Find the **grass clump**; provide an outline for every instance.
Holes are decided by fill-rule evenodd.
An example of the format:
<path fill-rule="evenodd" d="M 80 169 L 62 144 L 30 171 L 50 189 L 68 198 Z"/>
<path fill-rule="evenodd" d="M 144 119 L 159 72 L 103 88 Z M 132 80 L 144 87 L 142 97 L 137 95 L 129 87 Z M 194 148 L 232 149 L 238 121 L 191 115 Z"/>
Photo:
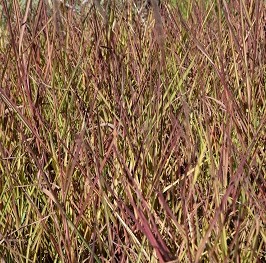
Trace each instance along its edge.
<path fill-rule="evenodd" d="M 43 1 L 21 3 L 17 0 L 9 1 L 2 0 L 1 4 L 0 49 L 1 62 L 0 107 L 0 259 L 5 262 L 260 262 L 266 261 L 265 195 L 266 187 L 265 156 L 266 88 L 265 3 L 261 1 L 188 1 L 156 4 L 153 0 L 145 20 L 140 19 L 132 0 L 123 5 L 113 2 L 109 6 L 96 4 L 78 9 L 69 3 L 68 7 L 58 4 L 52 9 Z"/>

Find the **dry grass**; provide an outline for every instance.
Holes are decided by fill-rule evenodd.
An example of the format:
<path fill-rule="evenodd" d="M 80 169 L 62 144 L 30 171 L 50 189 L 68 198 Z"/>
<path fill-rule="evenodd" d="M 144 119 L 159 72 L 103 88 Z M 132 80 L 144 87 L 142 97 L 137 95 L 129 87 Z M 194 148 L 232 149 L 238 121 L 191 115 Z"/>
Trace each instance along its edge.
<path fill-rule="evenodd" d="M 266 170 L 265 166 L 266 84 L 265 2 L 260 0 L 214 1 L 182 1 L 177 5 L 163 4 L 160 10 L 152 0 L 153 11 L 145 25 L 132 11 L 131 2 L 122 9 L 114 4 L 106 13 L 105 20 L 97 8 L 83 9 L 81 14 L 65 8 L 56 13 L 50 11 L 43 0 L 35 7 L 30 2 L 24 7 L 16 0 L 0 0 L 0 41 L 1 73 L 0 96 L 0 257 L 6 262 L 266 262 L 266 256 Z"/>

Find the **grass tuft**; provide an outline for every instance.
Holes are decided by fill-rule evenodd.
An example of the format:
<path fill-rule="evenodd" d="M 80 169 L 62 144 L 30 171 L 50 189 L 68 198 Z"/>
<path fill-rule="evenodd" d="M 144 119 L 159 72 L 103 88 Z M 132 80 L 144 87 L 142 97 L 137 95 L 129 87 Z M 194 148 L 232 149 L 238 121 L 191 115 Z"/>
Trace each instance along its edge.
<path fill-rule="evenodd" d="M 97 0 L 91 5 L 74 6 L 72 0 L 66 5 L 57 0 L 52 8 L 46 1 L 0 0 L 0 75 L 0 256 L 1 262 L 266 262 L 266 256 L 266 184 L 265 153 L 266 129 L 266 58 L 265 27 L 266 7 L 263 1 L 164 1 L 159 5 L 153 0 L 143 20 L 133 0 L 121 5 L 118 1 L 102 5 Z"/>

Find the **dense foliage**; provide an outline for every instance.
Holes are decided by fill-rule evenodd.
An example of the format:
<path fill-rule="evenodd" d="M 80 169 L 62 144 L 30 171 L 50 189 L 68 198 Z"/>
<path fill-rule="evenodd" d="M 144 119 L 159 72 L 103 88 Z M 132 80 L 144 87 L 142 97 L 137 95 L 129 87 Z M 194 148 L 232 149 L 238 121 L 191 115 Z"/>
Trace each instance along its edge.
<path fill-rule="evenodd" d="M 0 254 L 1 262 L 266 262 L 266 170 L 265 161 L 266 83 L 265 2 L 260 0 L 209 1 L 201 0 L 163 1 L 159 7 L 154 0 L 147 8 L 143 17 L 135 8 L 133 0 L 121 6 L 114 1 L 100 5 L 98 0 L 91 6 L 85 4 L 79 9 L 57 4 L 51 8 L 46 1 L 25 1 L 23 6 L 18 0 L 0 0 L 0 75 Z"/>

